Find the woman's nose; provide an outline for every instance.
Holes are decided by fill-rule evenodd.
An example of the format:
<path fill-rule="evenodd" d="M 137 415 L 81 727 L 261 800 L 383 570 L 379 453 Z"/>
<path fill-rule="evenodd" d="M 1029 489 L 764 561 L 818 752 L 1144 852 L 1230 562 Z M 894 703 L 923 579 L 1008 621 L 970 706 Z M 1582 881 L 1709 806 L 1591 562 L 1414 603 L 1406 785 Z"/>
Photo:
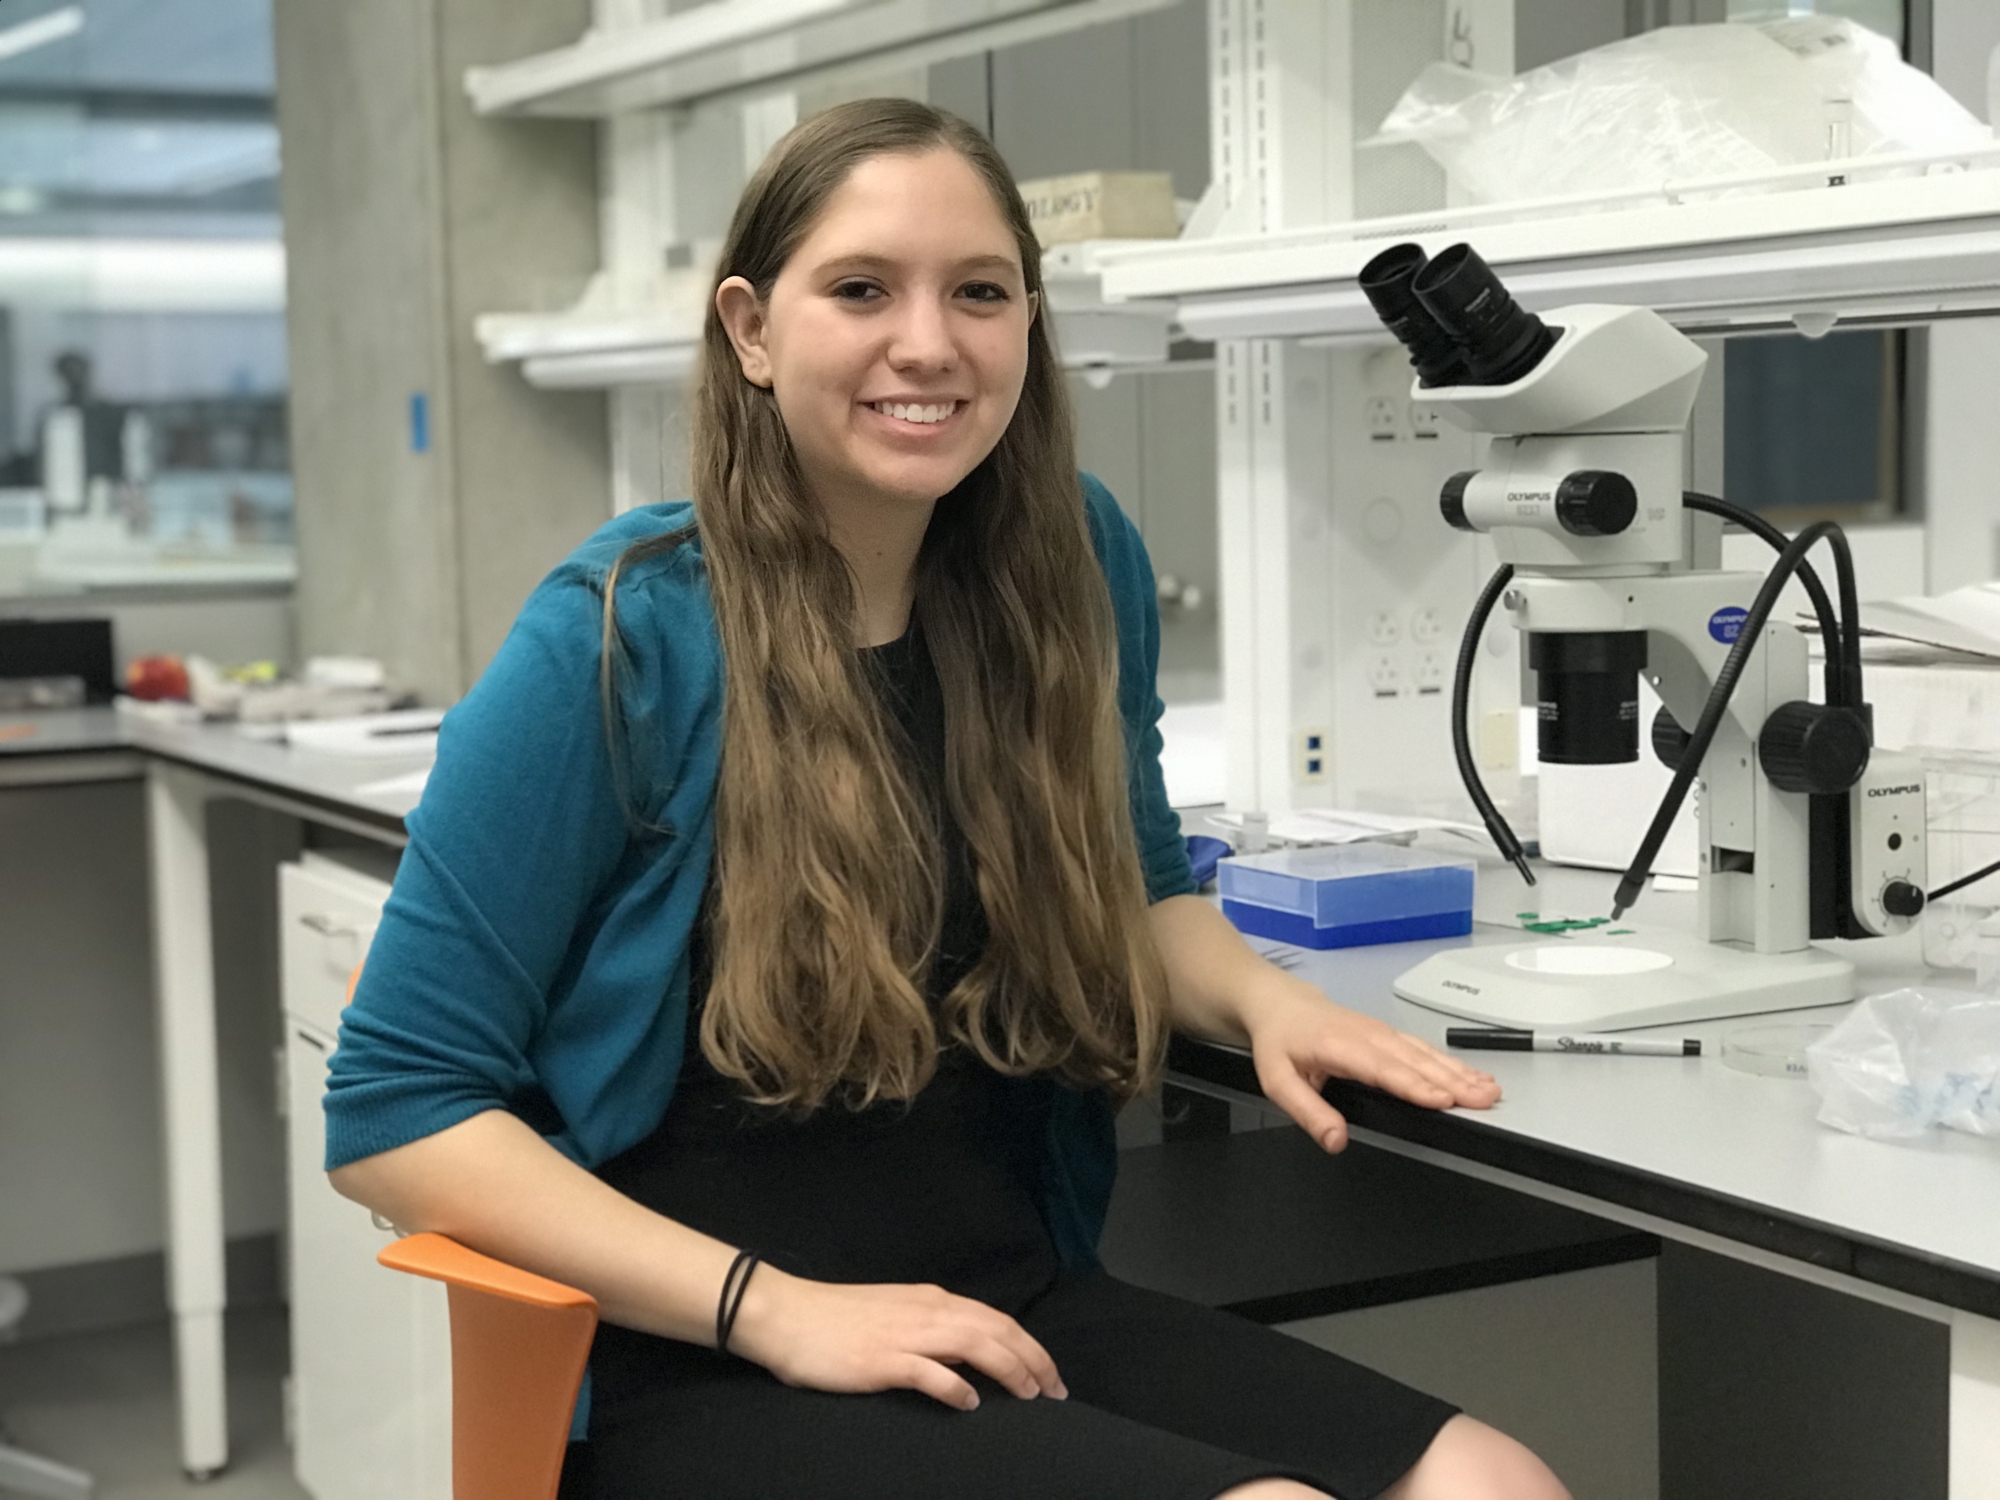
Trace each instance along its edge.
<path fill-rule="evenodd" d="M 957 362 L 958 351 L 946 311 L 925 299 L 918 299 L 908 304 L 895 330 L 888 352 L 890 363 L 898 368 L 949 369 Z"/>

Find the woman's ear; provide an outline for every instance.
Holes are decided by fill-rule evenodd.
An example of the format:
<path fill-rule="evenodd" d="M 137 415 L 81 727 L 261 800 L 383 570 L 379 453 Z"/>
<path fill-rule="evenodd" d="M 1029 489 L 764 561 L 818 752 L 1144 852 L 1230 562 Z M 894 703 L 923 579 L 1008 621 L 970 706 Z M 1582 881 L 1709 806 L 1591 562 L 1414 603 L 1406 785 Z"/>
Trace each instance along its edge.
<path fill-rule="evenodd" d="M 717 288 L 715 302 L 719 318 L 733 345 L 744 377 L 753 384 L 768 389 L 773 383 L 770 358 L 765 344 L 766 322 L 763 308 L 750 282 L 739 275 L 724 280 Z"/>
<path fill-rule="evenodd" d="M 1041 298 L 1039 293 L 1030 292 L 1027 298 L 1031 324 L 1040 313 Z"/>

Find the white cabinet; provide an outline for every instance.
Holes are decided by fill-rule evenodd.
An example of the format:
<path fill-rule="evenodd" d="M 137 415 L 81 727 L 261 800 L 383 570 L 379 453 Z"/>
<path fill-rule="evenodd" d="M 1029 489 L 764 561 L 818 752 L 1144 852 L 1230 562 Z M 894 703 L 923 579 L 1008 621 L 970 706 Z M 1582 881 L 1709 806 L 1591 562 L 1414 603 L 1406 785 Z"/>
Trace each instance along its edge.
<path fill-rule="evenodd" d="M 380 1268 L 374 1255 L 394 1237 L 366 1209 L 336 1194 L 323 1171 L 324 1129 L 321 1098 L 349 977 L 364 956 L 389 888 L 382 880 L 312 854 L 280 871 L 290 1194 L 289 1229 L 292 1351 L 291 1424 L 297 1478 L 316 1500 L 450 1500 L 450 1371 L 446 1293 L 441 1285 Z"/>

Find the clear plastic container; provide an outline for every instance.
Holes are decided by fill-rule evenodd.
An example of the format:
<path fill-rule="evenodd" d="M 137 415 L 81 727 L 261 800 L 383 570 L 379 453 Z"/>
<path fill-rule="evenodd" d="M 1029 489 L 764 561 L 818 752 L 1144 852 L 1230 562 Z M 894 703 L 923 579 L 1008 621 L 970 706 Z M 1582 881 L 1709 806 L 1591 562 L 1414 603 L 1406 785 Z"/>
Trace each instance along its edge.
<path fill-rule="evenodd" d="M 1328 847 L 1310 847 L 1226 858 L 1217 867 L 1224 912 L 1243 932 L 1317 949 L 1465 934 L 1470 931 L 1476 864 L 1468 858 L 1386 845 L 1368 843 Z"/>
<path fill-rule="evenodd" d="M 1914 751 L 1924 762 L 1927 787 L 1927 889 L 1936 889 L 2000 858 L 2000 758 L 1968 751 L 1918 750 Z M 2000 876 L 1996 874 L 1927 906 L 1921 919 L 1924 962 L 1936 968 L 1976 969 L 1995 960 L 1985 951 L 1994 940 L 1980 931 L 2000 912 Z"/>
<path fill-rule="evenodd" d="M 1831 1024 L 1792 1024 L 1744 1026 L 1726 1034 L 1722 1040 L 1722 1061 L 1737 1071 L 1759 1075 L 1806 1081 L 1808 1077 L 1807 1049 L 1834 1030 Z"/>

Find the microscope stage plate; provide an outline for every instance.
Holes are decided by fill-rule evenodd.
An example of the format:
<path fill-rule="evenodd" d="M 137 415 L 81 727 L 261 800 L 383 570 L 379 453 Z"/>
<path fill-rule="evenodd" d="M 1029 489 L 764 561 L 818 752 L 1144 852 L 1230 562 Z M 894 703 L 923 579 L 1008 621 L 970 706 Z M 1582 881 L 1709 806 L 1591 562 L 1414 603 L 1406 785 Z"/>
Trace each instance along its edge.
<path fill-rule="evenodd" d="M 1845 1003 L 1856 994 L 1853 964 L 1814 947 L 1786 954 L 1761 954 L 1735 945 L 1711 943 L 1677 931 L 1639 928 L 1608 936 L 1592 932 L 1537 938 L 1524 943 L 1474 945 L 1436 953 L 1397 978 L 1393 989 L 1402 998 L 1447 1014 L 1489 1024 L 1540 1030 L 1621 1030 Z"/>

